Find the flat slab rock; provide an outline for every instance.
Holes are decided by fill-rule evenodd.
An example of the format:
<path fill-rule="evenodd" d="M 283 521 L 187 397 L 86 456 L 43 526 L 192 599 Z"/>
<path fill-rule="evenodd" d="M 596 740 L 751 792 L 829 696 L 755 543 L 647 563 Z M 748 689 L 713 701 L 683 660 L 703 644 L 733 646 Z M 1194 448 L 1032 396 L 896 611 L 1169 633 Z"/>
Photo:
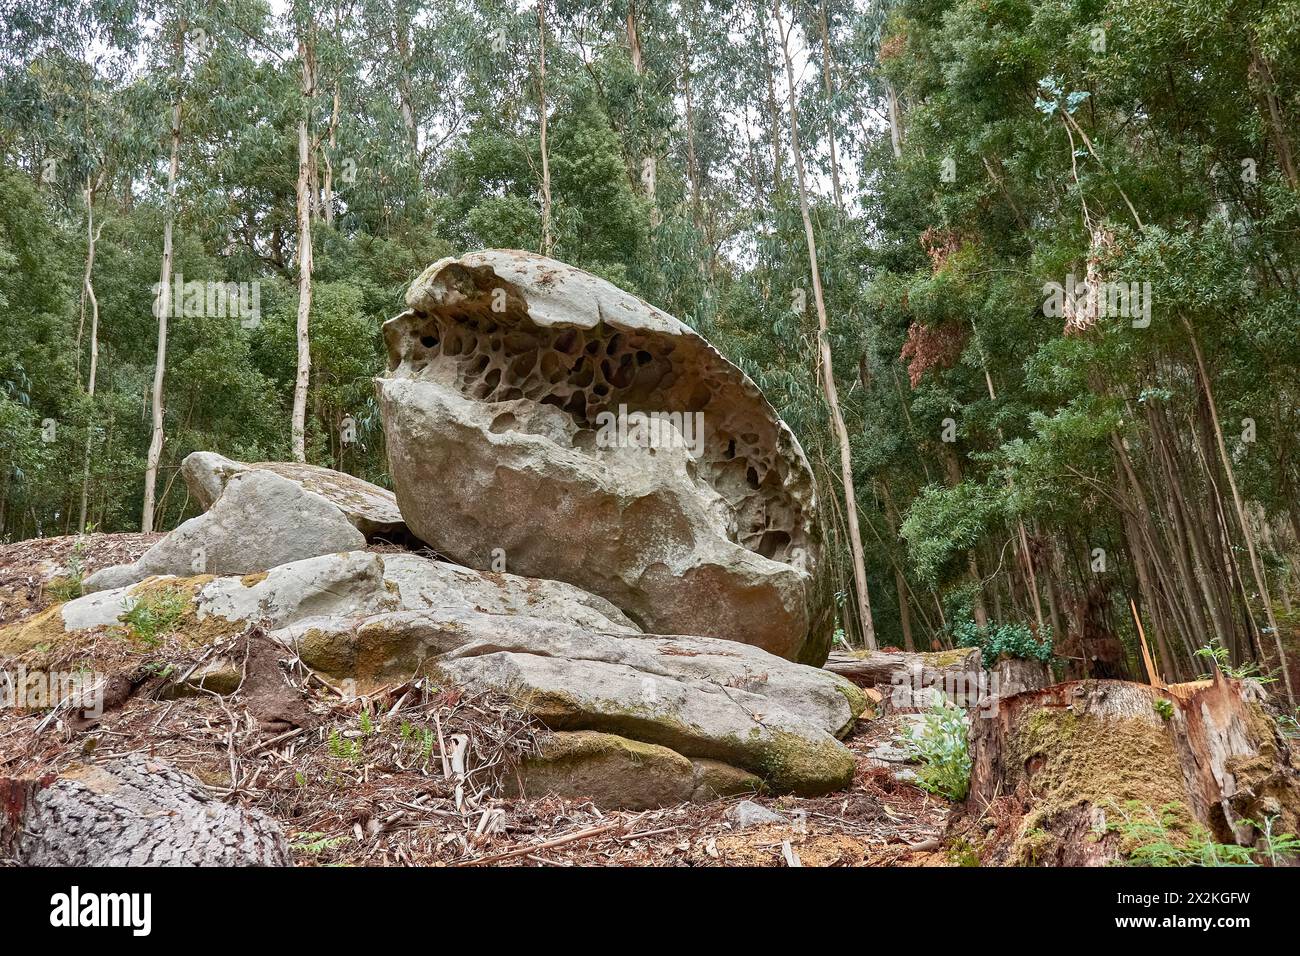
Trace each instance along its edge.
<path fill-rule="evenodd" d="M 365 537 L 332 502 L 304 490 L 301 485 L 268 471 L 254 470 L 232 475 L 210 509 L 175 528 L 132 564 L 106 568 L 87 577 L 82 588 L 87 593 L 125 586 L 156 575 L 241 574 L 257 572 L 302 559 L 365 547 Z"/>
<path fill-rule="evenodd" d="M 669 748 L 597 731 L 560 731 L 543 738 L 538 753 L 525 761 L 517 778 L 507 778 L 506 794 L 532 797 L 552 793 L 591 801 L 600 808 L 642 810 L 689 802 L 706 802 L 723 797 L 758 791 L 764 786 L 761 777 L 708 758 L 689 759 Z"/>
<path fill-rule="evenodd" d="M 266 462 L 246 463 L 233 460 L 212 452 L 194 452 L 182 461 L 181 472 L 189 492 L 205 511 L 217 500 L 232 477 L 252 471 L 266 471 L 293 482 L 307 492 L 325 499 L 339 509 L 347 520 L 368 538 L 400 539 L 406 537 L 407 529 L 392 492 L 352 475 L 316 465 L 293 462 Z"/>
<path fill-rule="evenodd" d="M 136 584 L 90 594 L 53 607 L 28 620 L 0 629 L 0 653 L 17 654 L 69 632 L 118 625 L 123 615 L 161 590 L 182 594 L 187 606 L 179 627 L 195 636 L 234 633 L 251 621 L 260 621 L 270 628 L 282 628 L 311 618 L 345 621 L 392 612 L 422 612 L 436 607 L 478 610 L 504 615 L 526 614 L 614 632 L 635 632 L 635 626 L 608 602 L 563 583 L 476 571 L 414 555 L 351 551 L 292 562 L 263 572 L 241 576 L 158 576 Z"/>
<path fill-rule="evenodd" d="M 427 661 L 441 678 L 475 692 L 493 691 L 514 697 L 519 707 L 555 731 L 595 731 L 672 751 L 687 762 L 677 761 L 671 785 L 647 772 L 647 791 L 635 804 L 658 805 L 663 785 L 679 796 L 693 794 L 700 781 L 686 766 L 691 761 L 710 760 L 759 779 L 767 789 L 813 795 L 839 789 L 851 781 L 855 759 L 839 741 L 866 707 L 866 699 L 851 683 L 826 671 L 790 662 L 755 647 L 714 638 L 605 632 L 552 620 L 447 608 L 412 614 L 380 614 L 351 621 L 307 619 L 271 634 L 298 652 L 306 664 L 338 678 L 361 673 L 370 681 L 402 679 L 418 661 Z M 625 747 L 584 753 L 590 764 L 609 767 L 630 762 Z M 575 754 L 564 754 L 564 769 L 546 778 L 594 779 L 596 770 L 574 771 Z M 653 750 L 661 770 L 673 765 L 672 758 Z"/>

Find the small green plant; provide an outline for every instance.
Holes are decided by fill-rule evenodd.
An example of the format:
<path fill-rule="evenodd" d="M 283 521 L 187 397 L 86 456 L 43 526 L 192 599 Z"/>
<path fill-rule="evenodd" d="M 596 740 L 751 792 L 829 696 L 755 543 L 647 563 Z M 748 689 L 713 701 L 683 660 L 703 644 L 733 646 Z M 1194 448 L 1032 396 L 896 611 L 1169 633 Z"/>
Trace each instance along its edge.
<path fill-rule="evenodd" d="M 965 712 L 942 697 L 934 702 L 924 717 L 924 722 L 920 732 L 910 732 L 907 740 L 909 753 L 922 764 L 918 777 L 918 785 L 927 791 L 939 794 L 953 801 L 964 800 L 969 790 L 971 763 L 967 734 L 967 721 Z"/>
<path fill-rule="evenodd" d="M 1214 638 L 1208 644 L 1196 650 L 1195 655 L 1204 659 L 1213 661 L 1226 677 L 1237 679 L 1252 679 L 1260 683 L 1271 683 L 1275 681 L 1275 677 L 1264 675 L 1255 661 L 1247 661 L 1240 665 L 1232 665 L 1230 652 Z M 1197 678 L 1203 680 L 1212 678 L 1212 673 L 1203 673 Z"/>
<path fill-rule="evenodd" d="M 1261 852 L 1273 866 L 1290 865 L 1300 854 L 1300 838 L 1292 834 L 1274 834 L 1273 828 L 1278 816 L 1267 816 L 1262 823 L 1251 822 L 1263 835 L 1264 846 Z"/>
<path fill-rule="evenodd" d="M 373 718 L 369 711 L 362 711 L 359 718 L 359 725 L 362 735 L 369 736 L 375 732 L 375 726 Z"/>
<path fill-rule="evenodd" d="M 1174 714 L 1174 706 L 1169 699 L 1159 698 L 1153 701 L 1153 706 L 1156 712 L 1163 720 L 1167 721 L 1171 720 Z"/>
<path fill-rule="evenodd" d="M 85 534 L 79 535 L 71 550 L 67 562 L 65 575 L 52 581 L 48 587 L 49 593 L 58 601 L 69 601 L 83 595 L 84 561 L 89 542 L 88 536 L 93 530 L 94 525 L 87 525 Z"/>
<path fill-rule="evenodd" d="M 414 744 L 418 750 L 419 755 L 418 759 L 422 762 L 429 760 L 432 755 L 434 746 L 437 739 L 436 734 L 432 729 L 415 726 L 404 720 L 400 727 L 399 732 L 404 744 Z"/>
<path fill-rule="evenodd" d="M 947 852 L 949 863 L 956 867 L 980 867 L 980 860 L 977 848 L 965 839 L 958 839 L 949 846 Z"/>
<path fill-rule="evenodd" d="M 149 645 L 156 645 L 162 637 L 171 631 L 187 610 L 189 602 L 187 596 L 181 591 L 169 588 L 148 591 L 138 599 L 134 606 L 118 617 L 128 627 L 128 635 Z"/>
<path fill-rule="evenodd" d="M 317 856 L 327 850 L 333 849 L 345 843 L 349 842 L 351 838 L 346 836 L 328 837 L 322 832 L 311 831 L 297 834 L 290 844 L 292 850 L 310 855 Z"/>
<path fill-rule="evenodd" d="M 1246 821 L 1260 831 L 1263 846 L 1259 848 L 1218 843 L 1207 829 L 1197 824 L 1187 825 L 1187 810 L 1180 802 L 1166 804 L 1157 811 L 1137 801 L 1128 801 L 1116 811 L 1120 819 L 1108 821 L 1106 829 L 1121 835 L 1125 865 L 1157 867 L 1227 867 L 1258 866 L 1263 859 L 1275 866 L 1290 864 L 1300 851 L 1300 838 L 1290 834 L 1277 834 L 1272 831 L 1276 817 L 1267 817 L 1264 822 Z"/>
<path fill-rule="evenodd" d="M 336 727 L 331 730 L 328 740 L 328 748 L 332 756 L 356 762 L 361 761 L 363 749 L 360 741 L 344 738 Z"/>

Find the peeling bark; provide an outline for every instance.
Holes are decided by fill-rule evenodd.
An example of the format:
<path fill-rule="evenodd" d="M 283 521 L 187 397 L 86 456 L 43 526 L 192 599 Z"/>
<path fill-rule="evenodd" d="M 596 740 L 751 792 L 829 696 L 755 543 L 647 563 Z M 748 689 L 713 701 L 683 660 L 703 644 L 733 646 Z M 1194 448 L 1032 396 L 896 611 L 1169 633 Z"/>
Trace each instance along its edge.
<path fill-rule="evenodd" d="M 1174 804 L 1173 840 L 1204 827 L 1216 842 L 1252 846 L 1261 836 L 1253 823 L 1277 815 L 1276 832 L 1294 832 L 1300 820 L 1300 774 L 1287 741 L 1263 707 L 1264 694 L 1257 682 L 1230 680 L 1220 674 L 1215 679 L 1161 687 L 1122 681 L 1074 681 L 1000 698 L 971 721 L 971 791 L 963 812 L 955 816 L 948 834 L 974 844 L 985 864 L 1105 865 L 1120 858 L 1128 848 L 1112 825 L 1127 815 L 1157 814 Z"/>

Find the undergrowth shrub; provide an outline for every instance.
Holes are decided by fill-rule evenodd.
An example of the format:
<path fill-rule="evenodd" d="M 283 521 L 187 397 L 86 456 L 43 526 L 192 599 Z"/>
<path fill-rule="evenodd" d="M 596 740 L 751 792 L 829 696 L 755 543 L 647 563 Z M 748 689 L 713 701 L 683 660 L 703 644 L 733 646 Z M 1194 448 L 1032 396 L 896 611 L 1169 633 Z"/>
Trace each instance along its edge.
<path fill-rule="evenodd" d="M 953 801 L 964 800 L 969 790 L 971 764 L 965 711 L 949 702 L 945 697 L 939 696 L 924 716 L 924 722 L 919 732 L 909 731 L 907 744 L 910 754 L 922 764 L 918 773 L 918 785 L 927 791 L 941 795 Z"/>

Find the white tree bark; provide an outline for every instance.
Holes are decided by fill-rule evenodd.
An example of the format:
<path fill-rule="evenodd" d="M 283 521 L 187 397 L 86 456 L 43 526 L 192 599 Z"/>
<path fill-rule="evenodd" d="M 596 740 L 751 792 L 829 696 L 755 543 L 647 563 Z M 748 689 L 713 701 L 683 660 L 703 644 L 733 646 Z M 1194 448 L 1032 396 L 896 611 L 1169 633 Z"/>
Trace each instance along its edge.
<path fill-rule="evenodd" d="M 93 284 L 93 270 L 96 246 L 103 224 L 95 228 L 93 204 L 97 184 L 88 174 L 85 192 L 87 211 L 87 251 L 83 281 L 83 293 L 91 308 L 90 359 L 86 389 L 91 408 L 88 420 L 83 465 L 83 482 L 81 492 L 78 525 L 79 533 L 85 533 L 88 504 L 89 481 L 94 429 L 94 401 L 96 392 L 99 351 L 98 331 L 99 313 L 97 298 Z"/>
<path fill-rule="evenodd" d="M 547 139 L 548 125 L 545 86 L 546 63 L 545 40 L 546 36 L 545 13 L 545 0 L 539 0 L 538 5 L 539 49 L 539 79 L 540 147 L 542 171 L 542 254 L 549 256 L 553 253 L 554 241 L 551 217 L 552 210 Z"/>
<path fill-rule="evenodd" d="M 298 462 L 305 462 L 305 417 L 311 365 L 309 332 L 312 289 L 313 255 L 311 231 L 312 198 L 310 189 L 312 156 L 308 125 L 311 106 L 315 93 L 315 74 L 314 51 L 305 35 L 299 39 L 299 50 L 302 61 L 302 92 L 305 100 L 298 128 L 298 151 L 299 165 L 296 189 L 299 299 L 298 303 L 296 332 L 297 344 L 297 362 L 291 427 L 293 459 Z"/>
<path fill-rule="evenodd" d="M 163 249 L 159 293 L 155 300 L 158 320 L 157 350 L 151 400 L 152 427 L 146 465 L 141 531 L 147 533 L 153 531 L 157 476 L 164 439 L 164 421 L 163 388 L 165 375 L 168 325 L 168 318 L 172 308 L 172 272 L 176 187 L 179 164 L 181 105 L 180 86 L 183 72 L 185 21 L 178 21 L 175 45 L 175 81 L 177 88 L 173 103 L 171 121 L 171 146 L 168 185 L 168 197 L 164 223 Z"/>
<path fill-rule="evenodd" d="M 839 446 L 841 469 L 859 616 L 867 648 L 874 650 L 878 648 L 867 585 L 864 554 L 858 517 L 849 438 L 842 414 L 834 378 L 826 308 L 820 276 L 815 238 L 809 209 L 804 166 L 799 139 L 797 98 L 793 64 L 789 49 L 788 36 L 780 11 L 779 0 L 774 0 L 773 5 L 786 72 L 789 95 L 789 117 L 793 155 L 818 322 L 820 377 Z"/>

